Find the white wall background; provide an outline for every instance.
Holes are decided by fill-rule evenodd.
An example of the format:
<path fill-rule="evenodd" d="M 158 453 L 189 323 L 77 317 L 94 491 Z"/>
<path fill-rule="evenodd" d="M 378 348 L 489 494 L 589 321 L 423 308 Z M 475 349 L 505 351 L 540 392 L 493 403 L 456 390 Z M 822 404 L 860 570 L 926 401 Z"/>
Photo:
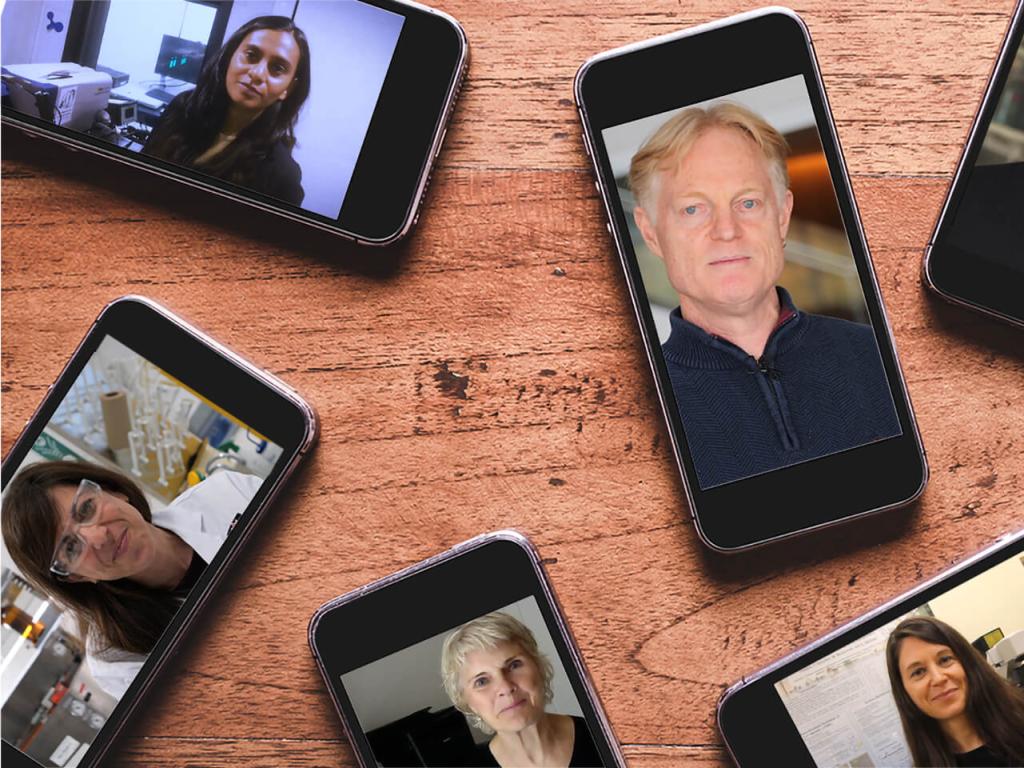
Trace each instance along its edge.
<path fill-rule="evenodd" d="M 0 61 L 4 65 L 12 64 L 60 62 L 67 35 L 72 5 L 72 0 L 51 0 L 45 3 L 16 0 L 7 2 L 3 5 L 2 20 L 0 27 Z M 52 22 L 47 16 L 48 11 L 54 13 Z M 60 32 L 56 28 L 58 24 L 62 26 Z"/>
<path fill-rule="evenodd" d="M 443 691 L 440 670 L 441 648 L 450 631 L 439 634 L 342 676 L 342 680 L 363 730 L 369 731 L 428 707 L 435 711 L 453 706 Z M 553 689 L 554 698 L 547 711 L 578 716 L 582 713 L 535 599 L 531 596 L 498 610 L 509 614 L 520 620 L 533 632 L 541 652 L 545 654 L 554 667 Z M 478 741 L 487 738 L 480 734 L 474 734 Z"/>
<path fill-rule="evenodd" d="M 207 45 L 217 9 L 179 0 L 149 1 L 143 6 L 136 0 L 111 0 L 97 63 L 129 74 L 131 82 L 138 85 L 156 85 L 162 79 L 154 72 L 164 34 Z"/>
<path fill-rule="evenodd" d="M 630 162 L 643 143 L 655 133 L 660 126 L 684 109 L 696 107 L 707 108 L 717 103 L 726 102 L 738 104 L 751 110 L 773 125 L 781 133 L 785 134 L 815 126 L 813 110 L 802 74 L 781 80 L 664 112 L 605 129 L 602 134 L 614 174 L 618 179 L 628 174 Z"/>
<path fill-rule="evenodd" d="M 306 194 L 303 207 L 331 218 L 338 216 L 361 149 L 404 22 L 404 17 L 352 0 L 336 3 L 301 0 L 294 19 L 309 38 L 313 70 L 311 94 L 297 128 L 298 143 L 292 155 L 303 169 L 303 185 Z"/>
<path fill-rule="evenodd" d="M 1024 563 L 1020 557 L 1014 557 L 986 571 L 963 585 L 929 602 L 935 617 L 953 626 L 971 642 L 994 628 L 1001 628 L 1007 637 L 1016 632 L 1024 630 Z"/>
<path fill-rule="evenodd" d="M 245 22 L 256 17 L 270 15 L 292 17 L 296 9 L 297 0 L 238 0 L 233 5 L 228 21 L 225 36 L 225 41 Z"/>
<path fill-rule="evenodd" d="M 338 216 L 404 22 L 402 16 L 353 0 L 326 2 L 315 0 L 262 0 L 254 2 L 235 2 L 224 38 L 230 37 L 245 21 L 261 15 L 292 16 L 309 41 L 311 66 L 311 91 L 296 126 L 297 144 L 291 155 L 302 167 L 302 184 L 305 194 L 302 207 L 331 218 Z"/>

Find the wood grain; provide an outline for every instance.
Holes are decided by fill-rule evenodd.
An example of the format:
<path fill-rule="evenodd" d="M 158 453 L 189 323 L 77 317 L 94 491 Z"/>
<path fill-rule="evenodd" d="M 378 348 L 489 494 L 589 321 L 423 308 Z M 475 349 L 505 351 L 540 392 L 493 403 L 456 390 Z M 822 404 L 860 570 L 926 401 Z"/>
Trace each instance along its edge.
<path fill-rule="evenodd" d="M 811 29 L 933 473 L 923 500 L 908 512 L 741 557 L 719 558 L 702 549 L 690 525 L 626 294 L 581 146 L 570 84 L 578 64 L 597 51 L 746 9 L 737 2 L 463 2 L 442 3 L 463 22 L 472 44 L 472 66 L 419 227 L 407 243 L 386 251 L 362 249 L 204 197 L 182 201 L 174 185 L 6 131 L 3 161 L 2 443 L 5 453 L 101 305 L 124 293 L 141 293 L 169 305 L 225 343 L 291 382 L 318 407 L 323 423 L 322 443 L 205 616 L 204 632 L 183 649 L 179 674 L 166 676 L 118 752 L 117 765 L 353 765 L 306 646 L 305 623 L 319 603 L 485 530 L 514 525 L 536 541 L 630 764 L 641 766 L 726 763 L 714 721 L 714 703 L 727 685 L 1021 525 L 1024 352 L 1020 332 L 936 301 L 920 287 L 920 259 L 1009 18 L 1013 0 L 806 2 L 796 5 Z"/>

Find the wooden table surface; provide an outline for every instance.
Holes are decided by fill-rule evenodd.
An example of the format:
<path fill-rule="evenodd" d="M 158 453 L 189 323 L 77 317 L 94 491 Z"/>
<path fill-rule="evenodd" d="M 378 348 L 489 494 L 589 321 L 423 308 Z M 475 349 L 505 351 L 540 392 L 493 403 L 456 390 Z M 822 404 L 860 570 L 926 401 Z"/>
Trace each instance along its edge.
<path fill-rule="evenodd" d="M 908 511 L 743 556 L 719 557 L 703 549 L 692 528 L 625 289 L 581 143 L 570 83 L 580 62 L 599 51 L 747 9 L 736 1 L 445 0 L 441 6 L 462 21 L 472 45 L 472 63 L 419 226 L 405 244 L 389 250 L 363 249 L 206 195 L 181 200 L 183 187 L 3 130 L 2 441 L 5 453 L 103 303 L 128 292 L 153 297 L 297 387 L 317 406 L 322 419 L 322 442 L 242 559 L 181 655 L 180 673 L 166 675 L 112 761 L 121 766 L 352 765 L 352 757 L 306 646 L 307 619 L 322 602 L 484 531 L 515 526 L 535 540 L 630 764 L 650 766 L 727 763 L 714 720 L 715 702 L 727 685 L 1022 525 L 1024 418 L 1024 334 L 936 300 L 920 285 L 921 258 L 1013 8 L 1014 0 L 820 1 L 796 3 L 813 36 L 931 467 L 932 478 L 921 502 Z"/>

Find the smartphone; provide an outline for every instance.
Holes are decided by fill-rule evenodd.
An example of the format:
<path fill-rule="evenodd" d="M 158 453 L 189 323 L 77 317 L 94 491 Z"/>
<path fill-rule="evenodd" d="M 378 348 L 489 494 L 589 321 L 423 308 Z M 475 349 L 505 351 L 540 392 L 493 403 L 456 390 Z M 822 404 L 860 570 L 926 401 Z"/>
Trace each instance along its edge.
<path fill-rule="evenodd" d="M 150 0 L 146 3 L 26 0 L 6 4 L 2 12 L 2 120 L 28 131 L 135 166 L 361 243 L 387 245 L 405 236 L 415 223 L 468 60 L 467 40 L 459 24 L 447 14 L 404 0 L 292 0 L 270 3 L 259 0 Z"/>
<path fill-rule="evenodd" d="M 360 766 L 502 766 L 526 764 L 527 758 L 515 750 L 519 740 L 543 730 L 551 735 L 557 761 L 543 764 L 581 766 L 625 766 L 625 762 L 534 548 L 523 535 L 503 530 L 473 538 L 441 554 L 322 605 L 309 624 L 309 643 Z"/>
<path fill-rule="evenodd" d="M 1018 2 L 1005 40 L 924 257 L 925 284 L 945 299 L 1024 327 L 1024 220 L 1019 213 L 1024 209 L 1024 2 Z"/>
<path fill-rule="evenodd" d="M 1024 530 L 1004 537 L 984 551 L 730 687 L 721 697 L 717 712 L 718 726 L 737 766 L 799 766 L 1024 765 Z M 942 724 L 966 712 L 975 732 L 970 748 L 956 748 Z M 979 718 L 977 702 L 987 698 L 989 709 Z"/>
<path fill-rule="evenodd" d="M 926 461 L 807 28 L 791 10 L 768 8 L 606 52 L 586 61 L 575 76 L 575 92 L 584 138 L 652 371 L 697 532 L 707 546 L 728 553 L 908 503 L 922 493 L 927 477 Z"/>
<path fill-rule="evenodd" d="M 2 463 L 2 693 L 0 697 L 4 765 L 97 767 L 162 669 L 165 684 L 175 672 L 172 659 L 214 589 L 318 434 L 315 411 L 287 385 L 237 356 L 155 303 L 141 297 L 124 297 L 104 308 Z"/>

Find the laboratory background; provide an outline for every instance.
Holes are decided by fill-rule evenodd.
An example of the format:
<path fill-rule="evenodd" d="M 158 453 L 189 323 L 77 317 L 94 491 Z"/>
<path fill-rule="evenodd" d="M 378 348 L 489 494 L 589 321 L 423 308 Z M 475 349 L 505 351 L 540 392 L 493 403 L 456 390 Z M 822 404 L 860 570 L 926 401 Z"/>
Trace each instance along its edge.
<path fill-rule="evenodd" d="M 243 0 L 220 2 L 205 0 L 111 0 L 105 4 L 83 0 L 24 0 L 4 5 L 0 57 L 3 70 L 4 104 L 132 151 L 140 152 L 171 99 L 193 88 L 205 63 L 216 56 L 223 42 L 251 18 L 268 15 L 289 16 L 305 34 L 310 46 L 311 90 L 295 129 L 297 142 L 291 155 L 302 169 L 303 208 L 333 219 L 337 219 L 404 22 L 404 17 L 354 0 L 326 3 L 313 0 Z"/>
<path fill-rule="evenodd" d="M 126 474 L 142 489 L 152 511 L 165 508 L 184 491 L 217 472 L 227 470 L 267 478 L 283 450 L 110 336 L 102 341 L 37 439 L 19 469 L 35 462 L 72 461 L 94 464 Z M 100 688 L 84 662 L 85 644 L 75 621 L 46 595 L 28 584 L 3 546 L 2 588 L 2 624 L 0 628 L 0 704 L 3 738 L 45 765 L 72 766 L 94 739 L 119 699 Z"/>

